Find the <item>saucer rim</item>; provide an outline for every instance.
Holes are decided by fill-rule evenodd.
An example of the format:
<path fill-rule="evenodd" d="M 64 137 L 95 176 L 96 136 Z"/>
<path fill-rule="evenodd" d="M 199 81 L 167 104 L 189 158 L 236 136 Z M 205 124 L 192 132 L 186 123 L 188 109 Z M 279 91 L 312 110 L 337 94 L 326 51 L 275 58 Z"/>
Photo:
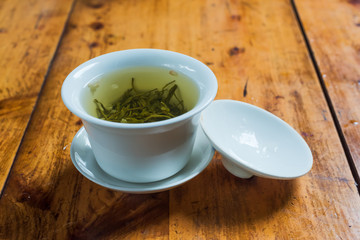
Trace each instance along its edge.
<path fill-rule="evenodd" d="M 160 192 L 172 189 L 185 183 L 192 179 L 201 173 L 209 164 L 212 160 L 215 153 L 215 150 L 206 136 L 200 125 L 196 134 L 197 139 L 202 130 L 203 132 L 203 139 L 202 141 L 206 140 L 208 145 L 210 149 L 208 154 L 199 161 L 191 170 L 198 168 L 200 166 L 199 170 L 194 172 L 190 172 L 191 174 L 186 175 L 181 179 L 170 184 L 166 184 L 166 182 L 180 175 L 185 168 L 190 164 L 190 160 L 184 167 L 184 168 L 174 175 L 162 180 L 154 182 L 144 183 L 139 183 L 127 182 L 113 177 L 103 171 L 96 161 L 95 157 L 93 156 L 95 163 L 101 172 L 108 178 L 112 178 L 118 181 L 140 187 L 141 188 L 124 187 L 115 185 L 91 176 L 81 169 L 75 156 L 76 150 L 76 145 L 81 144 L 79 140 L 81 135 L 86 134 L 85 138 L 88 138 L 86 130 L 85 130 L 84 126 L 78 130 L 73 139 L 71 144 L 70 151 L 70 156 L 73 164 L 80 174 L 81 174 L 90 181 L 106 188 L 126 193 L 139 194 L 144 194 Z M 147 185 L 156 185 L 154 186 L 145 186 Z M 197 141 L 195 139 L 195 144 Z M 164 183 L 165 185 L 161 184 Z M 91 145 L 90 148 L 91 151 Z"/>

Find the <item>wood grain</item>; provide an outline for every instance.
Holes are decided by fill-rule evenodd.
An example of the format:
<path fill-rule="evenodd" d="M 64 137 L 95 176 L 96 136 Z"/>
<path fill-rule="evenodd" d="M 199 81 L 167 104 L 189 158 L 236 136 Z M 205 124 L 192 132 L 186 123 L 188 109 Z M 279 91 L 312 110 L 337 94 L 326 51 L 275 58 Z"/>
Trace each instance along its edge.
<path fill-rule="evenodd" d="M 148 195 L 132 195 L 108 190 L 91 182 L 78 173 L 70 161 L 70 147 L 72 139 L 82 124 L 80 120 L 68 111 L 62 102 L 60 92 L 62 83 L 67 75 L 78 65 L 90 58 L 109 51 L 119 50 L 135 43 L 133 40 L 123 41 L 121 35 L 129 26 L 119 23 L 124 20 L 118 16 L 128 17 L 135 14 L 142 7 L 140 3 L 111 1 L 104 2 L 86 1 L 77 1 L 75 5 L 52 68 L 45 83 L 40 97 L 22 144 L 0 203 L 0 239 L 142 239 L 146 237 L 157 239 L 168 239 L 168 192 Z M 151 46 L 152 39 L 143 37 L 142 41 L 142 47 Z M 145 10 L 157 1 L 152 1 L 143 6 Z M 132 27 L 133 31 L 146 30 L 146 25 L 142 28 Z M 105 45 L 113 50 L 105 50 Z M 140 14 L 146 15 L 146 11 Z M 112 25 L 116 26 L 113 30 Z"/>
<path fill-rule="evenodd" d="M 218 98 L 230 98 L 248 102 L 269 110 L 289 123 L 305 138 L 312 150 L 314 157 L 314 165 L 312 171 L 304 177 L 291 181 L 281 181 L 258 178 L 243 181 L 232 176 L 222 167 L 219 154 L 204 172 L 192 182 L 170 192 L 170 239 L 358 239 L 360 231 L 359 196 L 325 101 L 300 30 L 289 1 L 253 1 L 229 1 L 225 3 L 218 2 L 206 5 L 200 14 L 188 14 L 188 21 L 183 23 L 198 29 L 206 29 L 206 34 L 202 39 L 203 46 L 209 46 L 213 65 L 209 66 L 215 71 L 219 81 L 219 89 Z M 195 37 L 187 36 L 188 45 L 196 41 Z M 193 5 L 188 7 L 187 12 L 197 7 Z"/>
<path fill-rule="evenodd" d="M 165 0 L 137 1 L 95 1 L 83 0 L 76 2 L 60 46 L 19 151 L 0 204 L 0 239 L 194 239 L 337 239 L 356 239 L 360 232 L 360 200 L 342 148 L 335 129 L 290 3 L 284 0 L 260 1 L 169 1 Z M 267 109 L 288 122 L 303 135 L 310 146 L 314 156 L 314 165 L 312 171 L 304 177 L 291 181 L 270 180 L 256 177 L 249 180 L 241 180 L 230 175 L 221 165 L 218 153 L 206 170 L 193 180 L 176 189 L 162 193 L 146 195 L 134 195 L 108 190 L 89 181 L 76 171 L 70 160 L 69 149 L 73 136 L 81 126 L 81 121 L 69 112 L 61 102 L 60 92 L 61 84 L 69 72 L 82 62 L 106 52 L 139 47 L 163 48 L 184 53 L 199 59 L 209 65 L 218 77 L 219 85 L 218 98 L 229 98 L 245 101 Z"/>
<path fill-rule="evenodd" d="M 58 1 L 29 1 L 25 2 L 16 0 L 12 1 L 8 0 L 0 2 L 0 57 L 0 69 L 1 73 L 0 84 L 0 176 L 0 192 L 2 192 L 3 187 L 13 162 L 21 140 L 33 109 L 50 62 L 54 54 L 72 4 L 72 0 Z"/>
<path fill-rule="evenodd" d="M 359 1 L 345 0 L 340 0 L 324 1 L 326 0 L 314 1 L 307 0 L 303 1 L 295 1 L 302 21 L 311 45 L 324 82 L 332 102 L 349 150 L 357 170 L 357 174 L 360 175 L 360 109 L 358 106 L 360 102 L 360 6 Z M 321 22 L 326 22 L 326 24 L 318 24 Z"/>

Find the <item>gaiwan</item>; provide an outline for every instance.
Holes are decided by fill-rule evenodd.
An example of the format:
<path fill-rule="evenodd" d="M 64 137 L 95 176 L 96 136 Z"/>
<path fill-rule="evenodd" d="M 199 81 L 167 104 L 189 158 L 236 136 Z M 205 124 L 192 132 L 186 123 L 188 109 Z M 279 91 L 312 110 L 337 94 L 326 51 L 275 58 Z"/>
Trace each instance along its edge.
<path fill-rule="evenodd" d="M 206 65 L 191 57 L 178 53 L 164 50 L 152 49 L 131 49 L 105 54 L 89 60 L 74 69 L 66 78 L 62 87 L 62 98 L 67 108 L 81 119 L 85 127 L 83 142 L 85 147 L 89 147 L 99 167 L 107 174 L 122 181 L 137 183 L 148 183 L 163 180 L 176 174 L 190 161 L 198 131 L 201 113 L 214 99 L 217 91 L 217 84 L 216 77 Z M 133 95 L 147 94 L 155 89 L 163 93 L 164 101 L 176 108 L 180 115 L 173 114 L 169 106 L 165 106 L 160 102 L 160 110 L 175 115 L 168 120 L 168 116 L 159 118 L 146 116 L 147 120 L 154 122 L 137 123 L 138 119 L 133 123 L 129 123 L 132 119 L 122 116 L 117 118 L 117 122 L 105 120 L 112 111 L 117 112 L 118 102 L 131 91 Z M 134 111 L 140 107 L 129 105 L 127 110 Z M 143 105 L 148 105 L 149 100 L 137 99 Z M 75 162 L 79 160 L 80 153 L 73 155 Z M 80 135 L 76 135 L 75 142 L 79 139 Z M 107 114 L 98 116 L 102 111 Z"/>
<path fill-rule="evenodd" d="M 88 84 L 83 97 L 87 112 L 95 117 L 108 121 L 124 123 L 148 123 L 170 119 L 178 116 L 190 110 L 195 106 L 198 99 L 199 92 L 198 88 L 186 75 L 167 68 L 142 66 L 140 67 L 133 67 L 115 71 L 98 77 Z"/>

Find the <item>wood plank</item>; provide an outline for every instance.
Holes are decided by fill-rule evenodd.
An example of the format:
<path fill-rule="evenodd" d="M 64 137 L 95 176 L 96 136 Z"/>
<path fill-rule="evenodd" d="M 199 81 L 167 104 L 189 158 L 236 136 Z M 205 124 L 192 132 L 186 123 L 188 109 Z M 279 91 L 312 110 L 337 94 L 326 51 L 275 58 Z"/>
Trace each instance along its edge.
<path fill-rule="evenodd" d="M 343 133 L 358 175 L 360 175 L 360 109 L 358 106 L 360 102 L 360 31 L 360 6 L 359 1 L 348 0 L 314 1 L 306 0 L 304 1 L 295 1 L 297 7 L 312 48 L 327 90 L 332 102 Z M 325 22 L 327 24 L 318 24 Z"/>
<path fill-rule="evenodd" d="M 0 204 L 0 239 L 42 238 L 57 239 L 140 239 L 144 238 L 165 239 L 203 239 L 238 238 L 279 239 L 293 238 L 304 239 L 333 238 L 354 239 L 359 235 L 360 201 L 353 179 L 304 43 L 289 2 L 284 0 L 262 1 L 257 0 L 220 2 L 202 1 L 113 1 L 104 2 L 88 1 L 77 1 L 64 37 L 25 136 Z M 71 163 L 69 149 L 72 138 L 81 125 L 80 121 L 61 104 L 60 89 L 63 80 L 70 71 L 84 61 L 100 54 L 117 50 L 140 47 L 163 48 L 187 54 L 207 63 L 214 71 L 219 81 L 219 98 L 230 98 L 245 101 L 267 109 L 287 121 L 303 134 L 314 154 L 314 168 L 308 175 L 293 181 L 281 181 L 258 178 L 240 180 L 228 174 L 219 161 L 217 154 L 209 167 L 198 177 L 179 188 L 162 193 L 146 195 L 132 195 L 108 190 L 90 182 L 78 173 Z M 247 81 L 247 91 L 243 90 Z"/>
<path fill-rule="evenodd" d="M 0 84 L 0 175 L 0 192 L 1 192 L 11 167 L 40 90 L 46 73 L 51 60 L 54 54 L 63 29 L 72 4 L 72 0 L 58 1 L 30 1 L 9 0 L 0 2 L 0 56 L 0 69 L 1 73 Z"/>
<path fill-rule="evenodd" d="M 289 1 L 233 1 L 208 3 L 200 13 L 192 14 L 191 9 L 197 9 L 195 2 L 186 9 L 188 18 L 183 24 L 198 29 L 204 29 L 202 43 L 207 49 L 195 48 L 204 56 L 201 60 L 214 62 L 211 66 L 219 80 L 219 89 L 218 98 L 230 98 L 245 101 L 267 109 L 291 124 L 298 132 L 302 134 L 310 146 L 314 156 L 314 165 L 312 171 L 304 177 L 291 181 L 281 181 L 258 178 L 242 180 L 232 176 L 222 167 L 219 154 L 204 172 L 190 183 L 170 191 L 170 239 L 357 239 L 360 235 L 360 214 L 358 193 L 335 129 L 319 83 Z M 186 41 L 189 46 L 196 41 L 196 35 L 187 35 Z M 185 12 L 177 11 L 171 16 L 177 18 Z"/>
<path fill-rule="evenodd" d="M 102 53 L 133 47 L 152 47 L 154 39 L 147 35 L 147 25 L 138 26 L 138 21 L 131 26 L 121 23 L 133 19 L 150 17 L 155 20 L 156 12 L 154 6 L 158 4 L 156 0 L 141 3 L 131 1 L 121 2 L 113 0 L 102 3 L 93 1 L 77 1 L 75 5 L 55 60 L 44 86 L 36 108 L 34 112 L 0 203 L 0 239 L 142 239 L 146 237 L 157 239 L 168 239 L 168 192 L 146 195 L 132 195 L 108 190 L 93 183 L 82 176 L 74 167 L 70 158 L 70 147 L 72 139 L 77 131 L 81 126 L 81 121 L 67 110 L 62 102 L 60 94 L 61 86 L 68 73 L 83 62 Z M 164 43 L 159 42 L 157 47 L 162 47 Z"/>

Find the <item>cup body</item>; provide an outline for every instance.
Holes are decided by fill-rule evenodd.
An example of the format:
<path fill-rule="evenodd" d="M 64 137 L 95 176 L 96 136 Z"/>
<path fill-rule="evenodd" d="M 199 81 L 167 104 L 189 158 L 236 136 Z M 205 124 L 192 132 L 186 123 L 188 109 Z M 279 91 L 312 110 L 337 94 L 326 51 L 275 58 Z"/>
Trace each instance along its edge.
<path fill-rule="evenodd" d="M 157 181 L 172 176 L 182 169 L 188 161 L 192 151 L 201 111 L 209 105 L 216 95 L 217 89 L 216 77 L 208 67 L 200 62 L 188 56 L 178 53 L 164 50 L 152 49 L 132 49 L 105 54 L 85 62 L 69 74 L 63 84 L 61 93 L 63 101 L 69 110 L 82 119 L 95 157 L 98 164 L 105 172 L 114 177 L 125 181 L 141 183 Z M 82 94 L 86 87 L 94 78 L 114 71 L 136 66 L 161 67 L 180 72 L 190 78 L 198 86 L 199 96 L 196 105 L 186 113 L 171 119 L 150 123 L 119 123 L 102 120 L 92 116 L 87 112 Z"/>
<path fill-rule="evenodd" d="M 92 149 L 99 165 L 105 172 L 114 177 L 130 182 L 150 182 L 164 179 L 175 174 L 185 166 L 189 159 L 193 147 L 198 120 L 198 115 L 190 119 L 170 126 L 146 129 L 131 129 L 130 131 L 126 129 L 105 127 L 92 124 L 84 120 L 84 125 L 87 132 Z"/>

